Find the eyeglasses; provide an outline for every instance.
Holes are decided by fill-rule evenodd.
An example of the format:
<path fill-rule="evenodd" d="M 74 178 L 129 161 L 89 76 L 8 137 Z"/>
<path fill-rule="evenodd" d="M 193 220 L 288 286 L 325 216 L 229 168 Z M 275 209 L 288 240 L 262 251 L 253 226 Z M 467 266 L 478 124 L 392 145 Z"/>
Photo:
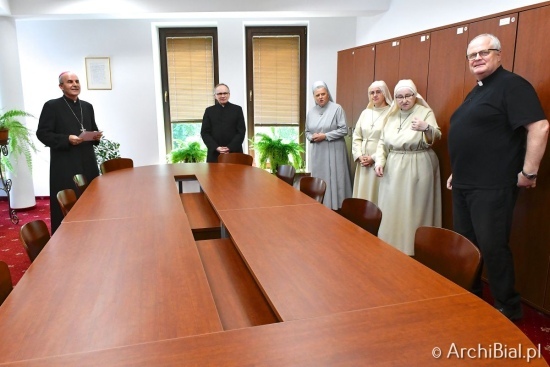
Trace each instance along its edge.
<path fill-rule="evenodd" d="M 215 94 L 218 96 L 222 96 L 229 95 L 229 92 L 220 92 Z"/>
<path fill-rule="evenodd" d="M 487 57 L 490 53 L 492 51 L 501 51 L 498 49 L 486 49 L 488 50 L 483 50 L 476 52 L 468 54 L 466 56 L 468 60 L 474 60 L 476 59 L 478 55 L 483 58 L 483 57 Z"/>
<path fill-rule="evenodd" d="M 370 95 L 373 95 L 378 94 L 376 95 L 382 94 L 382 91 L 380 90 L 374 90 L 369 92 Z"/>
<path fill-rule="evenodd" d="M 413 94 L 408 94 L 404 95 L 405 96 L 399 95 L 395 96 L 396 101 L 397 100 L 410 99 L 416 95 Z"/>

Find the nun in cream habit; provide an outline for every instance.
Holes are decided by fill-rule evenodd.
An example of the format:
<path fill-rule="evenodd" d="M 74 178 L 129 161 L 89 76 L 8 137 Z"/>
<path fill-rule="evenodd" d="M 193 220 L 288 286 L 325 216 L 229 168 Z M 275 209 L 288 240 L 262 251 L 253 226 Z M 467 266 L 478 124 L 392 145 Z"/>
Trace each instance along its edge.
<path fill-rule="evenodd" d="M 377 148 L 375 160 L 375 171 L 380 180 L 378 205 L 382 211 L 383 215 L 378 237 L 408 255 L 414 255 L 414 240 L 416 229 L 420 226 L 441 226 L 441 189 L 439 164 L 437 156 L 431 148 L 433 142 L 442 136 L 433 113 L 426 101 L 417 92 L 416 85 L 410 80 L 400 80 L 396 86 L 394 92 L 394 102 L 388 113 Z"/>
<path fill-rule="evenodd" d="M 323 179 L 327 185 L 323 205 L 335 210 L 340 208 L 344 199 L 352 196 L 351 182 L 347 151 L 344 138 L 347 133 L 346 117 L 342 107 L 332 101 L 328 88 L 324 82 L 320 81 L 313 84 L 313 94 L 315 101 L 315 106 L 307 113 L 305 130 L 306 138 L 310 143 L 309 164 L 311 176 Z"/>
<path fill-rule="evenodd" d="M 374 170 L 375 156 L 377 146 L 382 130 L 384 119 L 389 110 L 392 100 L 391 94 L 385 82 L 383 81 L 375 81 L 368 87 L 369 100 L 369 104 L 361 114 L 354 129 L 352 147 L 353 158 L 356 163 L 355 177 L 353 188 L 353 197 L 366 199 L 378 205 L 378 197 L 379 181 Z"/>

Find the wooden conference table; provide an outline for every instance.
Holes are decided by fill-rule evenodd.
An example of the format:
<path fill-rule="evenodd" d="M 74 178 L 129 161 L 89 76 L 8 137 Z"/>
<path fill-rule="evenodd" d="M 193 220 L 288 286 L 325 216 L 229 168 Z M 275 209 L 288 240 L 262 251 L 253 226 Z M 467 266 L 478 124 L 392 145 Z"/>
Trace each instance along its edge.
<path fill-rule="evenodd" d="M 434 366 L 447 365 L 514 366 L 527 364 L 527 359 L 503 358 L 502 352 L 526 354 L 534 346 L 517 327 L 480 299 L 428 269 L 263 170 L 247 166 L 205 163 L 149 166 L 112 172 L 94 179 L 50 241 L 0 309 L 0 366 L 373 366 Z M 216 279 L 207 276 L 212 268 L 224 268 L 224 258 L 218 258 L 215 267 L 202 256 L 206 248 L 194 239 L 174 180 L 195 177 L 232 240 L 218 240 L 233 247 L 251 280 L 264 298 L 274 321 L 249 327 L 230 327 L 224 318 L 225 310 L 237 315 L 241 310 L 217 296 L 238 297 L 239 283 L 215 289 Z M 542 358 L 533 358 L 529 366 L 548 366 Z M 432 354 L 434 348 L 440 348 L 442 355 L 436 359 Z M 233 282 L 241 283 L 238 273 Z M 205 242 L 216 247 L 218 242 Z"/>

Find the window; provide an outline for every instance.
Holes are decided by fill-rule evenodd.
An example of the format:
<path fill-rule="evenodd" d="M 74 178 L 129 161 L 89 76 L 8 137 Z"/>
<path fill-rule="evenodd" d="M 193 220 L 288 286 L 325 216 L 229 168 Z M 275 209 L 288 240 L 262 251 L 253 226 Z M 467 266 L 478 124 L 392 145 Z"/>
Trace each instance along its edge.
<path fill-rule="evenodd" d="M 272 129 L 276 135 L 286 141 L 293 141 L 304 143 L 305 118 L 306 114 L 305 109 L 306 57 L 306 27 L 246 27 L 247 43 L 247 67 L 248 113 L 248 138 L 253 140 L 256 133 L 264 133 L 272 135 Z"/>
<path fill-rule="evenodd" d="M 213 88 L 218 82 L 217 45 L 217 28 L 184 28 L 170 29 L 166 28 L 159 30 L 161 59 L 161 74 L 163 90 L 165 138 L 167 154 L 168 154 L 179 141 L 186 142 L 197 141 L 203 144 L 200 135 L 201 122 L 205 108 L 214 104 Z"/>

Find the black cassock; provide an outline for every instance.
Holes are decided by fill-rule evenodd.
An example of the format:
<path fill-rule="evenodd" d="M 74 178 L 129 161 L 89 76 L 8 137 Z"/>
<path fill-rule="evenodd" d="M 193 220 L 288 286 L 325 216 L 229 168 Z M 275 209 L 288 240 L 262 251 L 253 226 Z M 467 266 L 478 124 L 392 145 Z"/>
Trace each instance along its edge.
<path fill-rule="evenodd" d="M 98 131 L 92 104 L 79 99 L 75 102 L 65 97 L 48 101 L 44 105 L 39 120 L 38 128 L 36 133 L 39 140 L 50 148 L 50 206 L 52 235 L 59 226 L 63 218 L 56 196 L 59 191 L 66 189 L 76 189 L 72 178 L 76 174 L 83 174 L 89 182 L 100 174 L 93 148 L 98 142 L 85 141 L 78 145 L 71 145 L 69 141 L 69 135 L 80 135 L 82 129 L 81 122 L 86 131 Z M 81 120 L 81 107 L 83 120 Z"/>
<path fill-rule="evenodd" d="M 221 146 L 225 146 L 229 148 L 231 152 L 243 153 L 242 145 L 245 135 L 246 129 L 243 112 L 241 107 L 228 102 L 223 106 L 216 102 L 215 105 L 206 108 L 203 118 L 201 129 L 201 136 L 208 150 L 207 157 L 207 162 L 216 163 L 219 153 L 216 149 Z"/>

